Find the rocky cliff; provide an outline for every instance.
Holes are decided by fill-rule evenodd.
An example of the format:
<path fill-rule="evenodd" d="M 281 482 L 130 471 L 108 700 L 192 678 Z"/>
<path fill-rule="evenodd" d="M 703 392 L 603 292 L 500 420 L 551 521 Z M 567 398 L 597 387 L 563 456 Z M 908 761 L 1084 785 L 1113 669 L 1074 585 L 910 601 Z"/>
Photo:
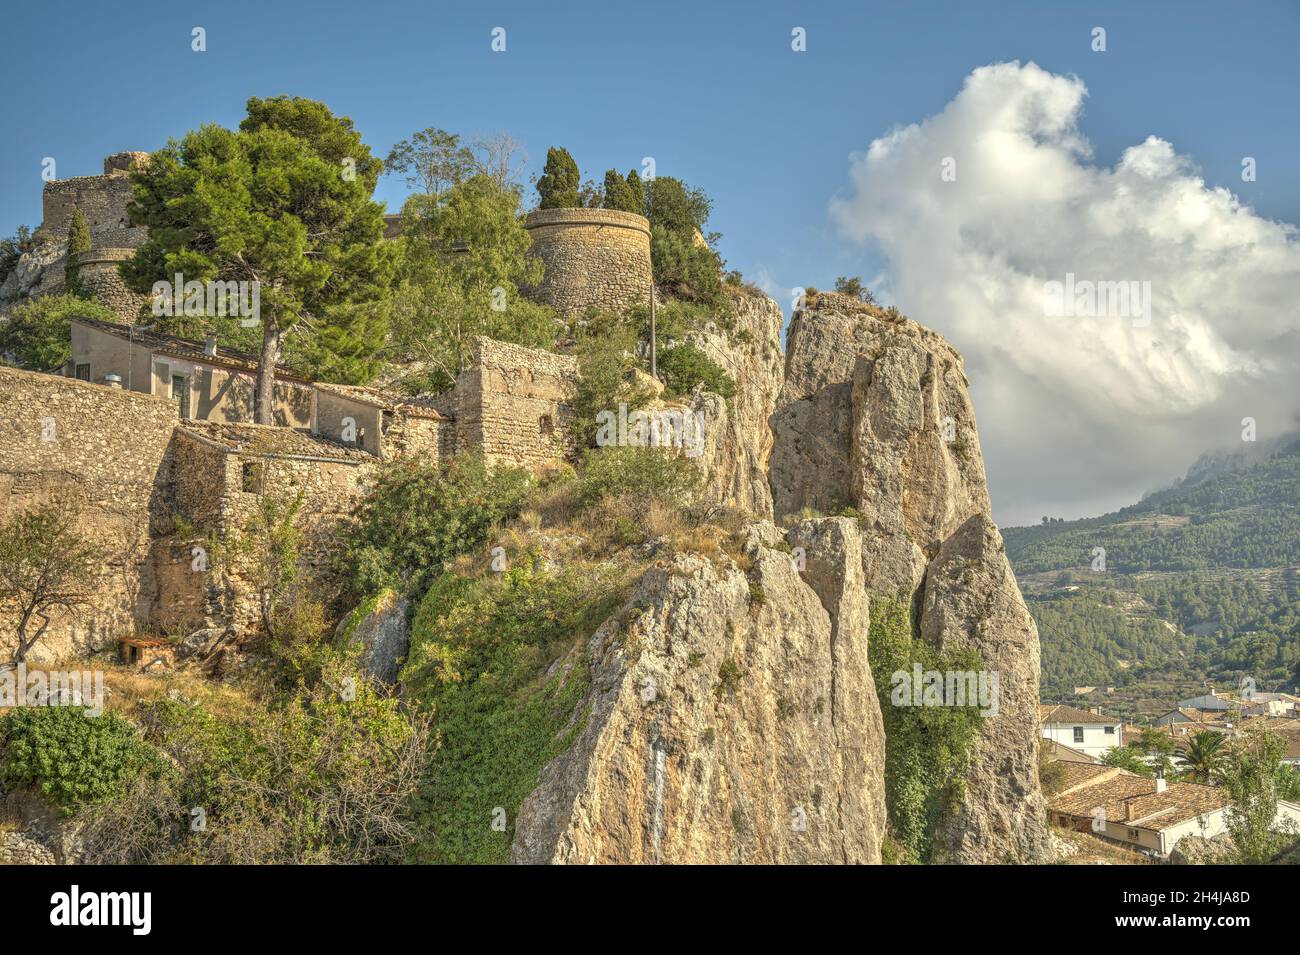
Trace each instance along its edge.
<path fill-rule="evenodd" d="M 750 526 L 740 555 L 674 555 L 647 573 L 627 606 L 592 637 L 583 661 L 594 675 L 572 746 L 549 764 L 518 816 L 512 858 L 520 862 L 879 862 L 886 835 L 884 725 L 867 651 L 871 600 L 900 598 L 911 608 L 914 633 L 939 652 L 973 651 L 997 681 L 998 699 L 984 719 L 934 835 L 934 859 L 960 863 L 1041 861 L 1049 852 L 1037 773 L 1038 639 L 993 525 L 974 418 L 960 355 L 939 336 L 900 315 L 830 293 L 792 319 L 780 398 L 774 399 L 769 359 L 752 361 L 736 376 L 740 389 L 731 426 L 705 462 L 721 471 L 712 488 L 760 514 L 765 500 L 751 478 L 770 453 L 771 500 L 787 531 L 765 522 Z M 766 332 L 779 312 L 755 305 L 747 319 Z M 735 360 L 731 344 L 700 342 L 716 361 Z M 797 516 L 813 512 L 843 512 L 844 517 Z M 770 407 L 770 429 L 756 418 Z"/>
<path fill-rule="evenodd" d="M 706 476 L 705 497 L 713 502 L 743 509 L 757 516 L 770 518 L 773 513 L 772 497 L 767 477 L 768 463 L 774 445 L 769 420 L 777 406 L 783 379 L 781 336 L 783 317 L 778 305 L 766 296 L 736 292 L 728 294 L 732 313 L 726 318 L 726 327 L 713 321 L 685 336 L 737 382 L 737 392 L 729 402 L 712 393 L 700 392 L 692 397 L 691 411 L 704 414 L 705 430 L 704 452 L 699 459 Z"/>
<path fill-rule="evenodd" d="M 861 534 L 853 520 L 809 521 L 784 534 L 769 523 L 750 527 L 740 559 L 680 555 L 647 572 L 629 603 L 591 638 L 584 661 L 591 666 L 591 688 L 576 712 L 586 719 L 569 750 L 546 766 L 539 786 L 523 804 L 517 820 L 511 860 L 524 863 L 688 863 L 879 862 L 885 829 L 883 728 L 866 653 L 867 603 L 861 579 Z M 794 540 L 808 552 L 803 574 L 789 552 Z"/>

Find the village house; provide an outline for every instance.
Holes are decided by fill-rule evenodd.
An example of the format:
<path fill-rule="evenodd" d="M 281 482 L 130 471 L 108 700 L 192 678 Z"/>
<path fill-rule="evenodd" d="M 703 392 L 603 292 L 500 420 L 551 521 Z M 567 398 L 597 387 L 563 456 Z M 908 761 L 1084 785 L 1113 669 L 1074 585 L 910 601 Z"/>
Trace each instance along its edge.
<path fill-rule="evenodd" d="M 1062 786 L 1048 800 L 1049 818 L 1057 825 L 1130 846 L 1167 858 L 1180 839 L 1189 835 L 1211 838 L 1227 831 L 1227 793 L 1220 787 L 1140 776 L 1118 768 L 1067 762 L 1062 767 Z M 1280 800 L 1274 825 L 1300 825 L 1300 805 Z"/>
<path fill-rule="evenodd" d="M 1099 757 L 1114 747 L 1124 745 L 1122 722 L 1119 718 L 1104 716 L 1097 710 L 1084 710 L 1061 704 L 1061 705 L 1039 705 L 1040 736 L 1071 748 L 1088 756 Z"/>
<path fill-rule="evenodd" d="M 222 347 L 212 339 L 203 344 L 131 325 L 75 317 L 71 322 L 71 359 L 66 368 L 68 377 L 169 399 L 175 402 L 179 418 L 233 422 L 254 422 L 254 398 L 258 357 Z M 284 366 L 276 366 L 274 393 L 276 425 L 306 429 L 312 424 L 312 382 Z"/>

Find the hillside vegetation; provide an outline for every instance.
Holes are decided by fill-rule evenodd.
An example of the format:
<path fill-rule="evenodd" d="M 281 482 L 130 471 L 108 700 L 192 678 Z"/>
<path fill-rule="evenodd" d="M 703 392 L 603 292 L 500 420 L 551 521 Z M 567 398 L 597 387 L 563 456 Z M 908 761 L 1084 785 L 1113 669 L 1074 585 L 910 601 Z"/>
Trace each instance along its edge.
<path fill-rule="evenodd" d="M 1146 697 L 1169 700 L 1168 693 L 1192 695 L 1206 682 L 1232 686 L 1249 676 L 1260 689 L 1290 688 L 1300 677 L 1300 441 L 1291 440 L 1253 462 L 1241 456 L 1204 460 L 1181 481 L 1115 513 L 1077 521 L 1044 520 L 1039 526 L 1004 529 L 1007 550 L 1041 633 L 1044 698 L 1066 698 L 1077 685 L 1115 685 L 1121 692 L 1115 708 L 1122 710 Z M 1104 570 L 1099 563 L 1097 548 L 1104 549 Z"/>

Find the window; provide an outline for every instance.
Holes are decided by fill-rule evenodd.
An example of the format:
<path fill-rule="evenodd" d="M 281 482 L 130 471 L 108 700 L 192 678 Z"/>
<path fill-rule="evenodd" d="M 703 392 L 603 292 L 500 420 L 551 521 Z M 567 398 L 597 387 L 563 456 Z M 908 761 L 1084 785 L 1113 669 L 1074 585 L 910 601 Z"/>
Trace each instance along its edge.
<path fill-rule="evenodd" d="M 542 415 L 539 420 L 539 431 L 542 436 L 551 436 L 554 431 L 554 423 L 551 415 Z"/>
<path fill-rule="evenodd" d="M 1084 743 L 1084 728 L 1081 726 L 1075 726 L 1073 729 L 1073 741 L 1076 743 Z"/>
<path fill-rule="evenodd" d="M 91 380 L 90 363 L 77 363 L 75 366 L 75 378 L 78 380 L 87 381 Z"/>
<path fill-rule="evenodd" d="M 1110 735 L 1115 735 L 1115 726 L 1105 726 L 1104 729 L 1105 734 Z"/>
<path fill-rule="evenodd" d="M 246 493 L 259 493 L 262 471 L 261 462 L 244 462 L 242 466 L 241 483 L 242 491 Z"/>

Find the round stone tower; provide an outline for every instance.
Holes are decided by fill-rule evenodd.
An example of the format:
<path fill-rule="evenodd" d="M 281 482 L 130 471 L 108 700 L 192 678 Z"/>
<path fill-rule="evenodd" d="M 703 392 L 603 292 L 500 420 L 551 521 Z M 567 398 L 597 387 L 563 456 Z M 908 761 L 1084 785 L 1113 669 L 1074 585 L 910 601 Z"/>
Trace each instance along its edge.
<path fill-rule="evenodd" d="M 528 291 L 530 297 L 569 317 L 581 316 L 589 308 L 620 311 L 632 305 L 647 303 L 652 282 L 649 221 L 644 217 L 633 213 L 603 209 L 539 209 L 527 217 L 524 224 L 532 239 L 531 253 L 541 259 L 545 266 L 545 274 L 540 284 Z"/>
<path fill-rule="evenodd" d="M 120 322 L 130 324 L 135 322 L 142 306 L 149 301 L 149 296 L 133 292 L 127 287 L 118 270 L 119 263 L 133 257 L 135 249 L 131 248 L 94 248 L 76 255 L 79 283 L 83 292 L 100 301 L 112 309 Z"/>

